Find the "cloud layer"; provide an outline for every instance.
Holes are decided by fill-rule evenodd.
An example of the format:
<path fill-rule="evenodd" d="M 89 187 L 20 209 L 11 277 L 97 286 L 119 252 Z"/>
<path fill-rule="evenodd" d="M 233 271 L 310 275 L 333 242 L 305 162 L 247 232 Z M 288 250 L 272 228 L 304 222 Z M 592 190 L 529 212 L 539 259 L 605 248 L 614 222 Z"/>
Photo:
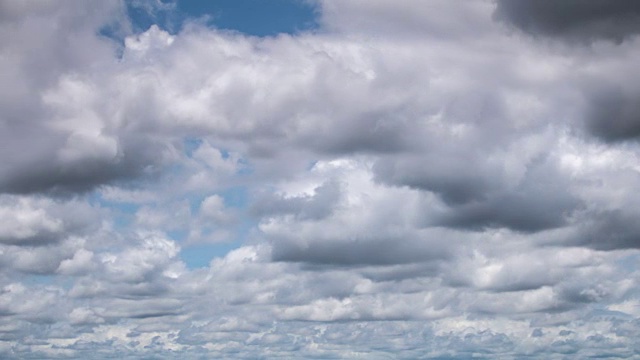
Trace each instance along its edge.
<path fill-rule="evenodd" d="M 634 358 L 640 355 L 640 275 L 636 266 L 640 253 L 640 198 L 638 77 L 635 69 L 640 50 L 635 2 L 575 1 L 403 1 L 317 1 L 319 29 L 267 37 L 256 37 L 204 26 L 202 21 L 187 22 L 179 33 L 168 33 L 160 24 L 135 34 L 122 2 L 0 1 L 0 145 L 0 353 L 3 358 L 318 358 L 530 358 L 551 359 L 599 357 Z M 102 35 L 105 28 L 119 29 L 122 41 Z M 199 267 L 195 254 L 208 260 Z"/>

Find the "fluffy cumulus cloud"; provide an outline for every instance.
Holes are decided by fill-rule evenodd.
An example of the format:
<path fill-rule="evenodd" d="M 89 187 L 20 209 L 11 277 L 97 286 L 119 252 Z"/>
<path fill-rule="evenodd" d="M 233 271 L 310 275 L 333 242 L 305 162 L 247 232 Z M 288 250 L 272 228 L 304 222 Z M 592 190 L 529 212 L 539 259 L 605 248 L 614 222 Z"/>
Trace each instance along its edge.
<path fill-rule="evenodd" d="M 181 26 L 162 24 L 160 17 L 179 19 L 180 2 L 100 1 L 26 1 L 0 0 L 0 316 L 0 357 L 10 359 L 71 358 L 354 358 L 387 359 L 523 358 L 556 359 L 602 357 L 637 359 L 640 355 L 640 224 L 640 86 L 636 68 L 640 53 L 640 9 L 635 1 L 423 1 L 349 0 L 308 2 L 316 16 L 317 28 L 262 37 L 216 27 L 216 17 L 185 19 Z M 144 11 L 159 23 L 143 29 L 135 22 L 135 12 Z"/>

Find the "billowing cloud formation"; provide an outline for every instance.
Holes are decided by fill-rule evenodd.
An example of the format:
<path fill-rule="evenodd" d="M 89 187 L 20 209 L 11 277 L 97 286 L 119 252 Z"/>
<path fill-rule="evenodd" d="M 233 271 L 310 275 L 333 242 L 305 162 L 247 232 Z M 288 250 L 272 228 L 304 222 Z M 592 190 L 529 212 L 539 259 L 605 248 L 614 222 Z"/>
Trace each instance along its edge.
<path fill-rule="evenodd" d="M 636 42 L 640 29 L 640 4 L 635 1 L 585 1 L 581 0 L 571 1 L 522 1 L 498 0 L 494 16 L 539 39 L 544 38 L 560 39 L 568 43 L 597 46 L 593 42 L 602 41 L 611 41 L 621 45 L 623 41 Z M 591 85 L 584 86 L 587 107 L 585 115 L 585 124 L 588 131 L 606 141 L 616 141 L 637 139 L 640 134 L 640 120 L 638 106 L 639 92 L 636 85 L 638 79 L 624 69 L 625 64 L 617 62 L 629 55 L 623 55 L 615 61 L 618 67 L 605 65 L 606 69 L 590 69 L 596 79 L 589 79 Z M 603 70 L 608 72 L 602 76 L 597 75 Z"/>
<path fill-rule="evenodd" d="M 0 94 L 0 355 L 4 358 L 347 358 L 490 358 L 637 357 L 640 332 L 640 275 L 635 266 L 640 255 L 640 183 L 636 62 L 640 55 L 633 2 L 404 1 L 317 1 L 319 30 L 261 38 L 208 28 L 200 21 L 187 22 L 179 33 L 168 33 L 160 24 L 135 34 L 122 2 L 0 1 L 0 60 L 3 70 Z M 123 42 L 104 36 L 106 29 L 119 29 Z"/>

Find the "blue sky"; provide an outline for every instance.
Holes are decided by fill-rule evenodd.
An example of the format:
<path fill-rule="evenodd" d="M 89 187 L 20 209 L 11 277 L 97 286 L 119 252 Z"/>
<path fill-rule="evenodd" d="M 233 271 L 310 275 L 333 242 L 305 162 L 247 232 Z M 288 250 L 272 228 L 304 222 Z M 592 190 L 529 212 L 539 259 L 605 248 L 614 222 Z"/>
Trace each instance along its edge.
<path fill-rule="evenodd" d="M 251 359 L 449 359 L 494 358 L 501 359 L 638 358 L 640 354 L 640 225 L 640 117 L 637 60 L 640 56 L 640 5 L 637 1 L 435 0 L 348 0 L 76 1 L 0 0 L 0 351 L 2 359 L 218 358 Z"/>
<path fill-rule="evenodd" d="M 185 21 L 196 19 L 202 20 L 209 26 L 213 28 L 237 31 L 248 35 L 261 36 L 272 36 L 281 33 L 287 33 L 292 34 L 317 28 L 317 10 L 312 1 L 296 0 L 217 0 L 211 1 L 181 0 L 173 2 L 160 1 L 166 6 L 163 10 L 162 5 L 152 7 L 152 12 L 147 6 L 149 2 L 143 3 L 132 1 L 127 2 L 127 13 L 131 19 L 135 29 L 145 30 L 154 24 L 172 33 L 181 31 Z"/>

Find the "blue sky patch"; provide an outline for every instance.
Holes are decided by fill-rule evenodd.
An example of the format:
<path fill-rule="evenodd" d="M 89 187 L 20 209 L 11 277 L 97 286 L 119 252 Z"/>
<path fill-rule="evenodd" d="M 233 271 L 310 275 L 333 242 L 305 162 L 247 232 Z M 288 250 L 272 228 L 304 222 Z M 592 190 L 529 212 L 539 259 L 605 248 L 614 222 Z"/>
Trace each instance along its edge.
<path fill-rule="evenodd" d="M 134 32 L 144 31 L 154 24 L 171 33 L 178 33 L 189 20 L 203 21 L 210 27 L 227 30 L 237 31 L 248 35 L 259 36 L 271 36 L 283 33 L 293 34 L 317 28 L 316 16 L 317 12 L 315 7 L 310 1 L 298 0 L 225 0 L 202 1 L 194 0 L 178 0 L 174 2 L 160 1 L 153 3 L 148 2 L 132 1 L 127 1 L 127 11 L 132 23 Z"/>

